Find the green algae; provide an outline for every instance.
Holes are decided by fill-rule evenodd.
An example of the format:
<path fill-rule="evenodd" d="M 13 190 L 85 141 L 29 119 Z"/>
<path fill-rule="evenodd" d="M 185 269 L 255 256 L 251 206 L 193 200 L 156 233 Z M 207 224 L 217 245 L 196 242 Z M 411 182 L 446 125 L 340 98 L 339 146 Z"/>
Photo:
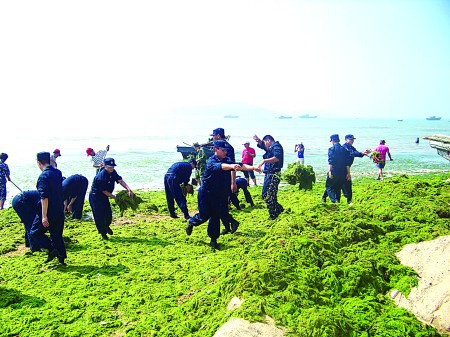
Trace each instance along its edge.
<path fill-rule="evenodd" d="M 268 215 L 260 196 L 261 187 L 249 188 L 256 205 L 231 214 L 242 223 L 237 233 L 220 237 L 221 252 L 209 249 L 205 226 L 196 227 L 190 237 L 186 236 L 184 220 L 168 218 L 164 192 L 141 192 L 143 202 L 135 212 L 126 211 L 113 225 L 114 233 L 106 243 L 99 238 L 92 221 L 68 221 L 63 236 L 69 237 L 67 267 L 44 264 L 46 253 L 17 254 L 13 251 L 23 240 L 23 226 L 11 208 L 0 212 L 0 296 L 0 316 L 1 336 L 210 336 L 232 316 L 258 321 L 266 314 L 274 318 L 276 323 L 287 328 L 290 336 L 440 336 L 432 327 L 424 325 L 406 310 L 396 307 L 387 295 L 391 289 L 399 289 L 406 295 L 417 283 L 416 273 L 410 268 L 401 265 L 395 255 L 405 244 L 423 241 L 450 234 L 448 207 L 450 193 L 449 174 L 434 176 L 400 176 L 380 182 L 365 178 L 354 180 L 354 206 L 322 204 L 320 197 L 324 187 L 320 181 L 309 191 L 300 190 L 295 186 L 282 186 L 278 195 L 286 211 L 275 221 L 266 220 Z M 230 312 L 225 308 L 234 295 L 245 300 L 242 306 Z M 193 212 L 196 208 L 196 198 L 187 198 L 188 206 Z M 155 205 L 159 211 L 147 209 L 148 205 Z"/>
<path fill-rule="evenodd" d="M 316 176 L 312 166 L 308 165 L 308 166 L 295 162 L 288 165 L 287 170 L 283 172 L 282 176 L 284 180 L 288 182 L 289 184 L 294 185 L 298 184 L 298 189 L 311 190 L 313 185 L 316 181 Z"/>
<path fill-rule="evenodd" d="M 123 216 L 125 210 L 130 209 L 134 211 L 136 211 L 141 203 L 143 202 L 142 198 L 141 198 L 137 195 L 135 193 L 130 196 L 127 191 L 123 190 L 117 193 L 115 198 L 114 200 L 117 206 L 119 207 L 121 216 Z"/>

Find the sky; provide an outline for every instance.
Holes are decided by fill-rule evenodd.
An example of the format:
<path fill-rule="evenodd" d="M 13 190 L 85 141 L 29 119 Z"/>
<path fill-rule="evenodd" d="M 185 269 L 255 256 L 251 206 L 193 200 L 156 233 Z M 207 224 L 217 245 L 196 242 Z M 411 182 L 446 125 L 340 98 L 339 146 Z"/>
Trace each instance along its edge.
<path fill-rule="evenodd" d="M 339 117 L 424 118 L 433 114 L 450 119 L 450 1 L 426 0 L 352 1 L 238 0 L 92 1 L 35 1 L 1 1 L 0 6 L 0 109 L 2 117 L 2 133 L 30 132 L 44 130 L 94 130 L 100 126 L 123 128 L 138 120 L 152 121 L 156 119 L 174 121 L 180 115 L 225 106 L 242 107 L 239 113 L 251 113 L 255 108 L 281 115 L 317 114 L 321 117 Z"/>

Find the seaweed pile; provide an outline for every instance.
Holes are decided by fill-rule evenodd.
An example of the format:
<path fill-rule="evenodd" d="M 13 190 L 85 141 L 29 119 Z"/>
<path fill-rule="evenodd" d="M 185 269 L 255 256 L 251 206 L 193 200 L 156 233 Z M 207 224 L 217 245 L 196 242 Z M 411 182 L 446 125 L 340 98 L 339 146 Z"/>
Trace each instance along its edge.
<path fill-rule="evenodd" d="M 128 209 L 133 209 L 131 210 L 135 211 L 138 209 L 139 203 L 140 205 L 143 201 L 140 197 L 135 194 L 134 193 L 131 197 L 126 190 L 122 190 L 117 193 L 115 199 L 114 199 L 117 206 L 119 207 L 121 216 L 123 216 L 124 211 Z"/>
<path fill-rule="evenodd" d="M 316 181 L 315 173 L 311 165 L 305 166 L 299 163 L 295 162 L 288 165 L 287 170 L 283 172 L 283 179 L 287 181 L 289 184 L 294 185 L 298 184 L 298 189 L 311 190 L 313 185 Z"/>

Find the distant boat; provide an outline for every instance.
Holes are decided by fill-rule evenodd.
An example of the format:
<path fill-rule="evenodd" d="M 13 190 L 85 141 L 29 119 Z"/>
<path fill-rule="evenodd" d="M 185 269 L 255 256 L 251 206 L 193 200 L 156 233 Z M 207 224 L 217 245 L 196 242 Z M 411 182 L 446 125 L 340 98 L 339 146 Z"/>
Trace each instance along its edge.
<path fill-rule="evenodd" d="M 235 115 L 225 115 L 224 118 L 239 118 L 239 116 Z"/>
<path fill-rule="evenodd" d="M 427 120 L 441 120 L 442 117 L 431 116 L 427 118 L 425 119 Z"/>
<path fill-rule="evenodd" d="M 299 118 L 317 118 L 317 115 L 313 115 L 305 114 L 304 115 L 300 115 Z"/>
<path fill-rule="evenodd" d="M 398 119 L 399 122 L 404 121 L 402 119 Z"/>
<path fill-rule="evenodd" d="M 280 119 L 292 119 L 292 116 L 282 116 L 284 115 L 277 117 Z"/>

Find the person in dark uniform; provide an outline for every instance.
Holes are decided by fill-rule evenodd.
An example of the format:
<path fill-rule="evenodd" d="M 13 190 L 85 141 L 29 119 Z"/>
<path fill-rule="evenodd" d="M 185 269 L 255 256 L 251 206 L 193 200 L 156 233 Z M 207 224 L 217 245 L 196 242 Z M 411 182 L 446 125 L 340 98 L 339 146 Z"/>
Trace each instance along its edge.
<path fill-rule="evenodd" d="M 66 254 L 66 250 L 63 238 L 64 220 L 64 202 L 62 190 L 62 175 L 59 170 L 50 165 L 50 152 L 39 152 L 37 155 L 37 162 L 38 166 L 42 172 L 39 177 L 36 186 L 41 198 L 41 210 L 35 218 L 31 227 L 29 238 L 30 238 L 30 247 L 33 252 L 41 248 L 48 249 L 48 256 L 46 262 L 51 262 L 56 256 L 61 264 L 65 265 Z M 48 230 L 50 234 L 50 240 L 45 234 Z"/>
<path fill-rule="evenodd" d="M 350 169 L 355 157 L 361 157 L 366 156 L 371 152 L 368 150 L 361 152 L 357 151 L 353 144 L 355 139 L 352 134 L 345 135 L 345 143 L 341 146 L 348 151 L 349 156 L 349 160 L 348 164 L 349 168 L 347 176 L 344 182 L 342 187 L 342 191 L 347 200 L 348 205 L 352 205 L 352 181 L 351 176 Z"/>
<path fill-rule="evenodd" d="M 228 204 L 232 193 L 236 193 L 237 189 L 236 180 L 236 173 L 233 169 L 225 178 L 224 184 L 228 184 L 228 188 L 225 193 L 226 193 L 226 198 L 224 198 L 224 202 L 221 206 L 221 219 L 224 229 L 221 234 L 234 233 L 239 226 L 239 222 L 233 218 L 231 214 L 229 213 Z M 214 141 L 221 140 L 227 143 L 227 156 L 230 160 L 230 163 L 236 163 L 234 149 L 227 141 L 225 136 L 225 132 L 223 128 L 217 128 L 213 130 L 211 135 Z M 236 228 L 233 231 L 232 228 Z"/>
<path fill-rule="evenodd" d="M 73 219 L 81 219 L 82 216 L 85 197 L 88 185 L 88 179 L 80 174 L 75 174 L 63 180 L 62 186 L 63 190 L 65 211 L 71 213 Z"/>
<path fill-rule="evenodd" d="M 262 198 L 267 204 L 270 220 L 274 220 L 285 210 L 280 203 L 279 205 L 277 198 L 278 188 L 281 178 L 281 170 L 283 166 L 284 158 L 284 150 L 280 143 L 274 139 L 271 135 L 264 136 L 262 140 L 256 135 L 254 135 L 253 139 L 257 142 L 257 146 L 265 151 L 262 161 L 256 166 L 256 171 L 265 173 L 264 182 L 262 192 Z M 262 171 L 261 168 L 264 164 L 264 168 Z"/>
<path fill-rule="evenodd" d="M 326 186 L 324 194 L 322 200 L 328 195 L 332 203 L 340 202 L 341 191 L 344 183 L 350 173 L 350 156 L 348 151 L 340 145 L 339 135 L 334 134 L 330 136 L 330 142 L 332 142 L 332 146 L 328 150 L 328 161 L 329 167 L 325 186 Z"/>
<path fill-rule="evenodd" d="M 178 218 L 175 212 L 174 199 L 179 207 L 182 211 L 186 220 L 190 218 L 185 197 L 180 186 L 183 183 L 185 187 L 188 194 L 189 193 L 188 188 L 190 188 L 189 182 L 192 171 L 196 167 L 197 163 L 195 159 L 191 158 L 188 162 L 178 162 L 173 164 L 168 170 L 164 177 L 164 181 L 165 193 L 168 207 L 171 218 Z"/>
<path fill-rule="evenodd" d="M 115 183 L 118 183 L 126 189 L 131 197 L 134 193 L 132 191 L 115 169 L 116 164 L 113 158 L 108 157 L 103 160 L 103 168 L 94 178 L 89 196 L 89 200 L 93 213 L 95 223 L 98 231 L 104 240 L 108 240 L 107 234 L 113 235 L 113 232 L 110 227 L 112 220 L 112 211 L 109 198 L 114 199 L 115 195 L 113 194 Z"/>
<path fill-rule="evenodd" d="M 40 211 L 40 200 L 41 200 L 39 192 L 36 190 L 27 190 L 18 194 L 13 198 L 12 202 L 12 206 L 15 211 L 24 225 L 25 231 L 25 236 L 24 234 L 25 242 L 25 246 L 30 248 L 30 244 L 29 237 L 31 228 L 34 220 L 36 216 Z"/>
<path fill-rule="evenodd" d="M 249 187 L 248 181 L 246 178 L 238 177 L 236 179 L 237 191 L 236 193 L 232 193 L 230 197 L 230 200 L 233 205 L 239 210 L 241 209 L 238 198 L 238 194 L 240 189 L 242 189 L 243 193 L 244 193 L 246 202 L 250 204 L 251 206 L 255 206 L 250 193 L 248 190 L 248 185 Z M 246 172 L 250 172 L 248 171 L 243 171 Z M 249 171 L 252 172 L 254 171 Z"/>
<path fill-rule="evenodd" d="M 199 225 L 209 220 L 208 225 L 208 236 L 211 238 L 210 245 L 213 249 L 220 249 L 219 244 L 216 242 L 220 235 L 220 220 L 223 204 L 227 202 L 228 196 L 229 185 L 224 183 L 229 181 L 230 171 L 240 167 L 231 161 L 227 156 L 227 152 L 229 147 L 228 143 L 222 140 L 216 140 L 214 143 L 214 155 L 208 159 L 206 167 L 198 194 L 198 205 L 199 213 L 195 214 L 189 221 L 186 230 L 187 235 L 192 235 L 193 227 Z"/>

